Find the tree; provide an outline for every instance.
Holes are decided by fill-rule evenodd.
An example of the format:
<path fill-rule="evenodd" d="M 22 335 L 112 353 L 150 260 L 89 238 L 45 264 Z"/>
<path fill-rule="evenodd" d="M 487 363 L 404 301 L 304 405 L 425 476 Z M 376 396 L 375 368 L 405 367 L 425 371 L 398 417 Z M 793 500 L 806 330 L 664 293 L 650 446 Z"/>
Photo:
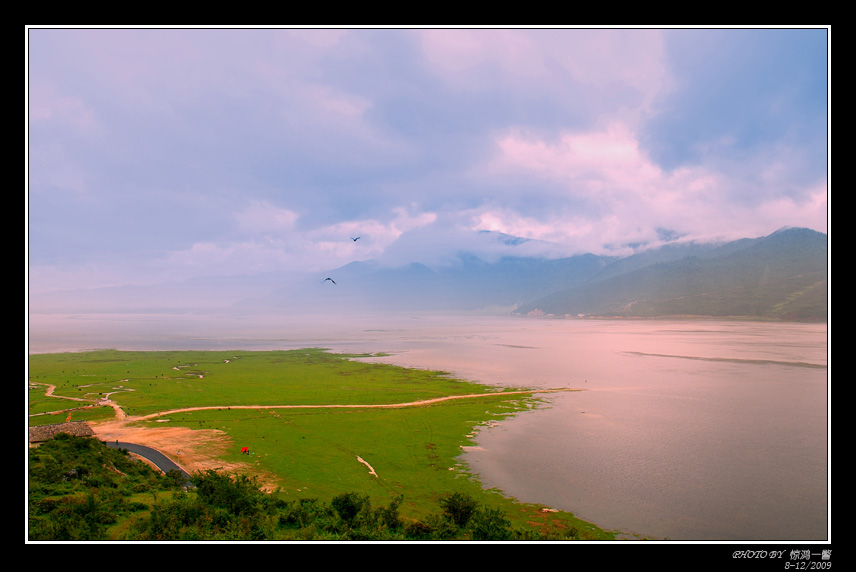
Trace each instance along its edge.
<path fill-rule="evenodd" d="M 456 492 L 445 496 L 440 499 L 439 503 L 443 510 L 443 514 L 457 526 L 463 528 L 470 519 L 477 508 L 478 504 L 471 496 L 465 493 Z"/>
<path fill-rule="evenodd" d="M 504 512 L 498 509 L 480 508 L 475 511 L 470 520 L 469 525 L 472 535 L 473 540 L 508 540 L 512 538 L 512 531 L 510 527 L 510 522 L 505 516 Z"/>
<path fill-rule="evenodd" d="M 226 509 L 234 515 L 246 515 L 258 513 L 264 493 L 260 489 L 255 478 L 250 478 L 244 475 L 238 475 L 234 478 L 210 469 L 197 475 L 194 479 L 198 496 L 201 501 L 215 507 Z"/>
<path fill-rule="evenodd" d="M 338 495 L 332 499 L 331 504 L 341 519 L 345 521 L 348 525 L 352 525 L 357 516 L 365 507 L 366 511 L 371 511 L 369 496 L 351 492 Z"/>
<path fill-rule="evenodd" d="M 379 521 L 391 531 L 395 531 L 401 528 L 402 524 L 398 509 L 403 499 L 403 495 L 398 495 L 392 499 L 388 507 L 379 507 L 376 511 Z"/>

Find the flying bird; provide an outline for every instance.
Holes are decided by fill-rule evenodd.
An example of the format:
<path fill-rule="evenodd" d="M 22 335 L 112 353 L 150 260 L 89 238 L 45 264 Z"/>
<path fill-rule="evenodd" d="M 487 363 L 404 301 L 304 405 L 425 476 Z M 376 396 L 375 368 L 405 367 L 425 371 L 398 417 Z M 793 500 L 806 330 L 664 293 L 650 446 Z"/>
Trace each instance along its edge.
<path fill-rule="evenodd" d="M 355 242 L 361 238 L 361 237 L 357 236 L 359 237 L 353 238 L 352 236 L 351 240 Z"/>
<path fill-rule="evenodd" d="M 329 277 L 324 280 L 326 281 L 331 281 L 335 286 L 336 282 L 331 278 Z"/>

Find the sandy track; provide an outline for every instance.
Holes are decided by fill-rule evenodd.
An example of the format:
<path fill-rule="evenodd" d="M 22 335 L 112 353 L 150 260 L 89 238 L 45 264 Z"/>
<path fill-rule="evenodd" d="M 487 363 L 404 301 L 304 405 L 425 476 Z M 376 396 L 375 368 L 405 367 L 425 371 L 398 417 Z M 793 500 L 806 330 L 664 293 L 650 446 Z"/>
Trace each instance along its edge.
<path fill-rule="evenodd" d="M 501 395 L 512 395 L 574 391 L 581 390 L 568 388 L 534 390 L 458 395 L 395 404 L 329 404 L 307 405 L 251 405 L 205 406 L 174 409 L 141 416 L 127 416 L 118 404 L 108 399 L 103 399 L 100 404 L 112 406 L 116 412 L 116 420 L 89 423 L 97 438 L 103 441 L 118 441 L 141 444 L 159 450 L 188 473 L 209 470 L 222 470 L 256 475 L 265 488 L 274 488 L 276 480 L 273 476 L 262 474 L 257 466 L 250 463 L 226 463 L 221 459 L 235 445 L 225 432 L 213 429 L 192 429 L 184 427 L 143 427 L 136 422 L 156 419 L 170 414 L 206 410 L 239 409 L 301 409 L 352 408 L 356 409 L 417 407 L 447 401 Z"/>
<path fill-rule="evenodd" d="M 232 472 L 258 473 L 258 468 L 248 463 L 227 463 L 221 459 L 235 445 L 226 433 L 218 430 L 206 429 L 192 429 L 184 427 L 156 427 L 152 428 L 132 425 L 128 418 L 120 420 L 90 424 L 97 438 L 103 441 L 117 441 L 141 444 L 156 449 L 165 455 L 187 472 L 191 474 L 198 471 L 213 470 L 225 470 Z"/>
<path fill-rule="evenodd" d="M 410 402 L 389 404 L 321 404 L 299 405 L 242 405 L 220 406 L 204 406 L 175 409 L 127 419 L 129 421 L 148 420 L 162 416 L 181 412 L 222 409 L 312 409 L 335 408 L 353 408 L 357 409 L 376 408 L 401 408 L 422 406 L 451 400 L 475 398 L 489 396 L 558 392 L 573 391 L 582 391 L 577 389 L 565 388 L 547 389 L 503 392 L 499 393 L 484 393 L 450 396 Z"/>

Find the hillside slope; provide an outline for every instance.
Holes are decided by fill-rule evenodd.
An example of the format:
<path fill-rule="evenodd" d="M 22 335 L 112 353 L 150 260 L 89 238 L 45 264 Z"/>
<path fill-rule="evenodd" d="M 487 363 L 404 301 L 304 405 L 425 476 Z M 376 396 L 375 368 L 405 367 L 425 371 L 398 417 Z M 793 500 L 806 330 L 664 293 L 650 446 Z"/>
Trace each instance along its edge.
<path fill-rule="evenodd" d="M 516 313 L 629 317 L 647 317 L 671 315 L 744 316 L 769 319 L 823 321 L 827 319 L 828 295 L 828 244 L 826 235 L 806 229 L 783 229 L 768 236 L 756 239 L 745 239 L 706 249 L 679 259 L 634 267 L 632 258 L 620 261 L 580 286 L 559 291 L 521 306 Z"/>
<path fill-rule="evenodd" d="M 245 276 L 215 276 L 151 285 L 133 285 L 85 290 L 61 290 L 28 296 L 29 310 L 38 313 L 87 313 L 256 312 L 315 315 L 417 311 L 503 314 L 507 313 L 633 317 L 647 317 L 671 315 L 746 316 L 768 319 L 826 321 L 828 313 L 828 235 L 807 229 L 783 229 L 765 237 L 741 239 L 721 244 L 675 242 L 622 258 L 589 254 L 554 259 L 534 256 L 509 256 L 490 261 L 462 251 L 449 263 L 431 267 L 417 260 L 393 267 L 370 260 L 355 262 L 317 274 L 297 274 L 284 270 Z"/>

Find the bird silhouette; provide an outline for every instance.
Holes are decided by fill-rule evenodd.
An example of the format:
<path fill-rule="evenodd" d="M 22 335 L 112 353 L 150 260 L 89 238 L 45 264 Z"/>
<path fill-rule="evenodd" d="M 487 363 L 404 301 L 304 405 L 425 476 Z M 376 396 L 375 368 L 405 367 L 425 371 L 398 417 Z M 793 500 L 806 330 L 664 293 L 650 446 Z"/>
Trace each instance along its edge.
<path fill-rule="evenodd" d="M 357 236 L 359 237 L 353 238 L 352 236 L 351 240 L 355 242 L 361 238 L 361 237 Z"/>
<path fill-rule="evenodd" d="M 331 281 L 335 286 L 336 282 L 331 278 L 329 277 L 324 280 L 326 281 Z"/>

